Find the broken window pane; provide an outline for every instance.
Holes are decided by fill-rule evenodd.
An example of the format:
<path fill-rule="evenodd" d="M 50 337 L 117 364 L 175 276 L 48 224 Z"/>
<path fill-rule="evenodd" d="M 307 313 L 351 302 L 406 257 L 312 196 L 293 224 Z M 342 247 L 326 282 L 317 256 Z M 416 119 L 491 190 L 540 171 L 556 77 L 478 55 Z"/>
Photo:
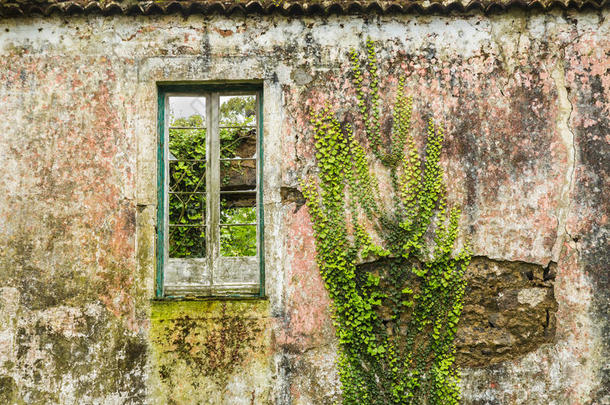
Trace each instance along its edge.
<path fill-rule="evenodd" d="M 200 226 L 176 225 L 169 225 L 169 258 L 200 258 L 205 257 L 206 249 L 205 228 Z"/>
<path fill-rule="evenodd" d="M 241 95 L 237 96 L 220 96 L 220 127 L 235 126 L 256 126 L 256 95 Z"/>
<path fill-rule="evenodd" d="M 248 193 L 246 194 L 224 194 L 221 196 L 220 207 L 220 224 L 256 224 L 257 219 L 256 206 L 256 197 L 255 193 Z"/>
<path fill-rule="evenodd" d="M 242 190 L 252 190 L 256 189 L 256 159 L 246 159 L 244 160 L 221 160 L 220 165 L 220 179 L 221 191 Z"/>
<path fill-rule="evenodd" d="M 189 161 L 169 160 L 169 192 L 205 192 L 206 189 L 205 184 L 206 178 L 205 173 L 206 169 L 206 165 L 205 161 Z"/>
<path fill-rule="evenodd" d="M 169 190 L 168 200 L 169 236 L 169 255 L 173 258 L 198 257 L 205 257 L 206 175 L 206 97 L 195 97 L 173 96 L 169 98 L 168 122 L 169 126 L 168 131 L 169 138 L 168 142 Z"/>
<path fill-rule="evenodd" d="M 256 158 L 256 129 L 249 127 L 236 127 L 232 128 L 220 128 L 220 155 L 221 159 L 246 158 Z"/>
<path fill-rule="evenodd" d="M 222 256 L 256 256 L 256 225 L 236 225 L 230 226 L 220 226 L 220 252 Z"/>
<path fill-rule="evenodd" d="M 166 133 L 165 190 L 165 225 L 169 258 L 165 265 L 168 272 L 166 291 L 183 294 L 185 290 L 214 295 L 216 286 L 224 294 L 224 284 L 249 292 L 256 291 L 250 284 L 255 284 L 259 274 L 258 218 L 259 214 L 257 195 L 259 146 L 258 97 L 256 93 L 234 95 L 230 93 L 203 92 L 196 94 L 168 95 L 166 99 L 165 129 Z M 211 115 L 206 117 L 206 102 Z"/>
<path fill-rule="evenodd" d="M 194 224 L 205 225 L 205 195 L 199 193 L 195 194 L 189 193 L 173 193 L 169 195 L 169 224 L 187 224 L 192 225 Z"/>
<path fill-rule="evenodd" d="M 169 128 L 169 160 L 206 160 L 206 129 L 183 129 Z"/>
<path fill-rule="evenodd" d="M 221 195 L 220 208 L 220 221 L 221 255 L 226 256 L 256 256 L 256 224 L 257 220 L 256 203 L 256 193 L 240 193 L 238 194 L 225 194 Z"/>
<path fill-rule="evenodd" d="M 205 116 L 206 108 L 206 101 L 204 97 L 169 97 L 169 160 L 180 160 L 193 159 L 206 160 L 206 120 Z"/>
<path fill-rule="evenodd" d="M 171 258 L 200 257 L 206 257 L 205 224 L 206 195 L 202 193 L 171 193 L 169 196 L 169 253 Z"/>

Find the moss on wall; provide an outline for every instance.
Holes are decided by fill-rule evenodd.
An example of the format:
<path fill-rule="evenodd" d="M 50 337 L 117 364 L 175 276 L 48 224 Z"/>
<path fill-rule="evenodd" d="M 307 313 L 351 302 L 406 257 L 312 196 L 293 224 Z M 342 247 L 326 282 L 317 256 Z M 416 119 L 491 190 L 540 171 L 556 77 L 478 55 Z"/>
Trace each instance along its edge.
<path fill-rule="evenodd" d="M 264 300 L 224 301 L 203 301 L 155 301 L 152 306 L 150 337 L 154 373 L 152 377 L 154 397 L 157 403 L 181 404 L 192 403 L 223 403 L 228 391 L 234 396 L 237 391 L 244 390 L 240 397 L 246 403 L 262 404 L 269 401 L 269 357 L 270 353 L 269 302 Z"/>

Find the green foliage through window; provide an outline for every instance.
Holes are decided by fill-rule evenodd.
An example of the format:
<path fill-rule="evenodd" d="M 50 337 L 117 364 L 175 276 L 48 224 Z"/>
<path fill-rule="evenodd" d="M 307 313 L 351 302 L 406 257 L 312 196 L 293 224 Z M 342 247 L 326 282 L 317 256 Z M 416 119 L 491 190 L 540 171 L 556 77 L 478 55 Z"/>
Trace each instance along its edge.
<path fill-rule="evenodd" d="M 193 115 L 187 118 L 177 118 L 170 122 L 169 137 L 169 202 L 169 256 L 177 258 L 192 257 L 206 257 L 206 239 L 205 226 L 206 190 L 206 134 L 205 123 L 201 115 Z"/>
<path fill-rule="evenodd" d="M 257 148 L 256 123 L 256 95 L 239 96 L 220 96 L 219 120 L 220 163 L 221 171 L 220 187 L 221 197 L 220 252 L 224 256 L 256 256 L 257 229 L 256 198 L 256 154 Z M 208 162 L 206 162 L 206 138 L 207 134 L 205 118 L 203 112 L 186 117 L 170 117 L 169 128 L 169 190 L 168 197 L 169 213 L 169 257 L 174 258 L 206 257 L 206 173 Z M 234 191 L 252 190 L 252 194 L 226 196 L 222 193 Z M 198 101 L 198 97 L 181 97 L 186 101 Z"/>

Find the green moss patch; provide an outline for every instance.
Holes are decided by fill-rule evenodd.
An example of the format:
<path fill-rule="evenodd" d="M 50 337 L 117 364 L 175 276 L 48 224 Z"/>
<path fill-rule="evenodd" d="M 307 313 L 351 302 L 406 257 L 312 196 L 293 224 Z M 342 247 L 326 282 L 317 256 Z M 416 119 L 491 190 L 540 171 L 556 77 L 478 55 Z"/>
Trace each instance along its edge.
<path fill-rule="evenodd" d="M 266 372 L 270 338 L 269 317 L 269 302 L 264 300 L 224 301 L 200 300 L 198 301 L 157 301 L 152 304 L 150 339 L 152 347 L 155 372 L 155 397 L 162 403 L 209 403 L 215 396 L 224 395 L 231 380 L 238 376 L 241 382 L 256 389 L 256 382 L 248 380 Z"/>

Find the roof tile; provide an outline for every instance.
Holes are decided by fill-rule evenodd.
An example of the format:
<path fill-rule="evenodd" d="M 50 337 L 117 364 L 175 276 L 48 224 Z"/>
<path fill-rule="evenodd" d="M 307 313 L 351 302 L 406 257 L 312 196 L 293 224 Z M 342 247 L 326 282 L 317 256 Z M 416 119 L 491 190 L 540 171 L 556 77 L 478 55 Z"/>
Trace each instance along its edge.
<path fill-rule="evenodd" d="M 95 0 L 0 0 L 0 17 L 23 16 L 40 14 L 49 15 L 54 13 L 67 14 L 123 14 L 127 15 L 142 14 L 170 14 L 174 13 L 191 14 L 211 14 L 215 13 L 228 14 L 239 12 L 262 14 L 278 12 L 285 14 L 327 14 L 338 13 L 347 14 L 380 13 L 386 14 L 399 13 L 447 13 L 453 11 L 468 11 L 474 9 L 480 9 L 484 11 L 502 10 L 512 7 L 547 10 L 556 7 L 564 9 L 573 8 L 579 9 L 587 7 L 599 9 L 610 5 L 610 0 L 433 0 L 314 0 L 308 1 L 286 0 L 159 0 L 154 1 L 144 0 L 117 0 L 113 1 Z"/>

